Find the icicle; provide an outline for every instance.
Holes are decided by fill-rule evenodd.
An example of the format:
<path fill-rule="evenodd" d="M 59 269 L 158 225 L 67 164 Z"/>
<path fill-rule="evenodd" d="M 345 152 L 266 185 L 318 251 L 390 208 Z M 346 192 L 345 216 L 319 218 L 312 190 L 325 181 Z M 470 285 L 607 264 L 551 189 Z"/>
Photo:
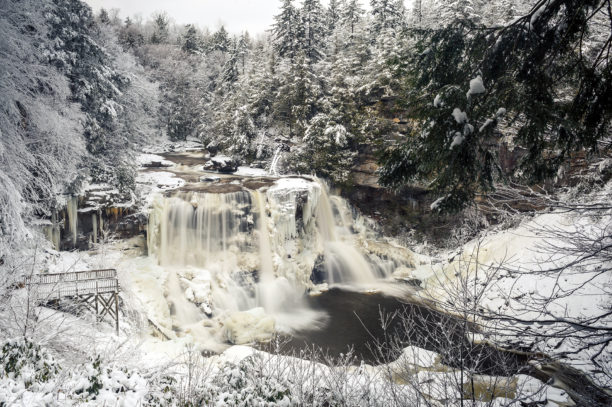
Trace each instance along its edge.
<path fill-rule="evenodd" d="M 93 212 L 92 215 L 92 231 L 93 243 L 97 243 L 97 236 L 98 238 L 97 229 L 97 216 L 96 212 Z"/>
<path fill-rule="evenodd" d="M 52 235 L 51 242 L 52 242 L 55 249 L 55 250 L 59 250 L 60 248 L 60 228 L 57 219 L 57 212 L 54 210 L 52 214 Z"/>
<path fill-rule="evenodd" d="M 78 225 L 78 196 L 71 196 L 67 203 L 67 211 L 69 224 L 69 228 L 71 233 L 73 246 L 76 246 L 77 241 Z"/>

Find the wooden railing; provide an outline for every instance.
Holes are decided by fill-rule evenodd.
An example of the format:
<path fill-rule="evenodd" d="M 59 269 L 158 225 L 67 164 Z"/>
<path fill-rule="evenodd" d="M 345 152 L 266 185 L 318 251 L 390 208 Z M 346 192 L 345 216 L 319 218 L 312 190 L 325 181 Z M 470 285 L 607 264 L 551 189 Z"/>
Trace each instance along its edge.
<path fill-rule="evenodd" d="M 101 270 L 81 271 L 76 272 L 34 275 L 26 279 L 26 284 L 33 292 L 39 303 L 44 304 L 67 298 L 85 305 L 95 313 L 97 320 L 101 320 L 108 314 L 114 321 L 117 333 L 119 333 L 119 286 L 116 269 L 105 269 Z"/>
<path fill-rule="evenodd" d="M 50 274 L 38 274 L 27 278 L 26 283 L 28 286 L 35 287 L 40 295 L 60 298 L 67 297 L 91 294 L 96 294 L 111 293 L 119 291 L 119 285 L 117 277 L 117 273 L 115 269 L 105 269 L 103 270 L 97 270 Z"/>

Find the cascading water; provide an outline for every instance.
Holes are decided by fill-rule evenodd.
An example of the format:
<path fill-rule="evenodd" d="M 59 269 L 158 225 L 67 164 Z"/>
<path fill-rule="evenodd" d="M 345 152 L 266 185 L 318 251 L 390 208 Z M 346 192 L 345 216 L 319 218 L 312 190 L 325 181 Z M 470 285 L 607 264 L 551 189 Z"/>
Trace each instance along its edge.
<path fill-rule="evenodd" d="M 159 200 L 156 204 L 158 208 L 153 212 L 148 234 L 149 252 L 155 254 L 161 266 L 184 266 L 188 265 L 206 267 L 213 264 L 226 266 L 231 253 L 244 251 L 247 244 L 242 233 L 249 228 L 251 200 L 250 194 L 245 190 L 231 193 L 221 194 L 190 192 L 180 193 L 176 196 Z"/>
<path fill-rule="evenodd" d="M 330 284 L 341 283 L 351 283 L 366 284 L 375 282 L 377 278 L 372 268 L 361 252 L 357 250 L 353 242 L 342 241 L 338 237 L 336 221 L 334 216 L 330 199 L 325 186 L 322 185 L 320 202 L 317 208 L 317 224 L 323 239 L 325 263 L 325 267 L 327 272 L 327 279 Z M 341 216 L 342 224 L 346 225 L 346 219 Z"/>
<path fill-rule="evenodd" d="M 268 186 L 252 191 L 245 189 L 227 193 L 177 192 L 174 196 L 158 196 L 151 209 L 148 230 L 148 252 L 164 272 L 165 295 L 173 325 L 208 326 L 217 321 L 223 337 L 235 343 L 243 343 L 268 337 L 275 330 L 289 332 L 295 329 L 311 328 L 323 320 L 320 313 L 307 308 L 304 293 L 313 286 L 310 278 L 317 258 L 323 255 L 329 283 L 365 285 L 376 281 L 376 274 L 361 251 L 356 247 L 357 241 L 352 234 L 355 226 L 343 200 L 329 197 L 326 186 L 319 181 L 299 177 L 279 178 Z M 334 217 L 334 206 L 339 215 Z M 159 324 L 168 327 L 171 323 Z"/>

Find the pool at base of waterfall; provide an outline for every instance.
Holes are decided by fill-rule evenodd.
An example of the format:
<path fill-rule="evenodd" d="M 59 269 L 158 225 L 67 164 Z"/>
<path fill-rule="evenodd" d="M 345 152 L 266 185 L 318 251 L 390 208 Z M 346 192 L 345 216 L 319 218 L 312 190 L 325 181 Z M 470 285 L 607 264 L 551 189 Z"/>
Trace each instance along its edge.
<path fill-rule="evenodd" d="M 270 340 L 275 334 L 303 336 L 308 332 L 325 332 L 329 321 L 338 319 L 317 302 L 332 295 L 324 292 L 327 287 L 344 287 L 347 292 L 365 292 L 396 286 L 406 290 L 406 285 L 393 282 L 392 274 L 396 269 L 406 270 L 413 266 L 411 252 L 405 248 L 399 256 L 397 246 L 381 249 L 386 243 L 368 220 L 363 218 L 341 197 L 331 194 L 327 185 L 316 178 L 294 176 L 268 179 L 266 183 L 254 183 L 251 177 L 228 185 L 231 189 L 206 192 L 190 187 L 157 194 L 151 201 L 147 231 L 147 256 L 126 261 L 123 267 L 128 271 L 129 284 L 143 313 L 158 335 L 171 340 L 189 338 L 204 349 L 217 350 L 228 344 L 248 344 Z M 320 296 L 308 295 L 315 291 L 324 291 Z M 312 276 L 316 269 L 318 273 L 317 279 Z"/>

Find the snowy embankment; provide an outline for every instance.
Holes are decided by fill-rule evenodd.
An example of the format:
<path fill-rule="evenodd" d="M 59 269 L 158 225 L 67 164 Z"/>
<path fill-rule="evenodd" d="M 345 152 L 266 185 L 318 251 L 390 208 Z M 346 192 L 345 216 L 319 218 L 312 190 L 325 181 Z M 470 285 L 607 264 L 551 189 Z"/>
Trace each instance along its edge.
<path fill-rule="evenodd" d="M 544 354 L 586 373 L 602 387 L 609 388 L 612 384 L 609 374 L 612 370 L 612 346 L 609 332 L 612 325 L 612 252 L 612 208 L 609 204 L 609 198 L 612 194 L 612 182 L 580 198 L 565 198 L 566 204 L 558 203 L 548 212 L 526 218 L 515 228 L 490 233 L 451 253 L 448 261 L 435 268 L 421 267 L 413 273 L 425 280 L 426 290 L 420 294 L 437 302 L 443 309 L 476 318 L 483 332 L 473 336 L 478 340 L 491 340 L 514 349 L 527 349 Z M 543 365 L 535 364 L 536 369 L 547 369 Z"/>
<path fill-rule="evenodd" d="M 478 392 L 475 405 L 514 405 L 517 399 L 525 403 L 545 401 L 551 406 L 573 405 L 561 380 L 545 384 L 530 376 L 515 374 L 507 378 L 473 374 L 472 384 L 463 372 L 443 364 L 441 355 L 413 346 L 407 347 L 396 361 L 378 366 L 352 364 L 349 356 L 341 356 L 331 367 L 306 354 L 290 357 L 258 351 L 246 346 L 230 346 L 222 342 L 231 318 L 205 319 L 207 323 L 173 326 L 165 284 L 170 275 L 151 258 L 141 257 L 142 244 L 133 239 L 99 247 L 92 252 L 60 252 L 50 257 L 46 267 L 50 273 L 115 267 L 119 269 L 123 306 L 119 337 L 106 322 L 96 324 L 91 314 L 76 317 L 64 312 L 35 307 L 37 323 L 28 336 L 61 357 L 61 363 L 46 356 L 21 363 L 26 367 L 17 372 L 2 374 L 7 360 L 0 360 L 0 402 L 35 405 L 175 405 L 189 401 L 214 405 L 301 405 L 307 400 L 311 405 L 400 406 L 427 404 L 434 400 L 445 406 L 457 405 L 464 390 Z M 591 371 L 595 368 L 590 357 L 599 347 L 580 349 L 579 344 L 589 343 L 587 336 L 564 338 L 544 335 L 554 326 L 543 321 L 551 318 L 590 321 L 609 305 L 609 272 L 601 272 L 596 262 L 565 270 L 560 278 L 541 271 L 572 259 L 552 257 L 545 249 L 550 247 L 553 229 L 587 236 L 612 221 L 609 211 L 594 218 L 556 210 L 527 220 L 516 228 L 489 234 L 483 239 L 469 243 L 453 254 L 453 258 L 437 267 L 424 257 L 411 255 L 402 263 L 419 265 L 415 271 L 406 266 L 395 268 L 394 277 L 415 277 L 423 281 L 425 288 L 420 294 L 444 303 L 449 300 L 460 305 L 461 300 L 452 289 L 459 281 L 479 296 L 478 306 L 499 319 L 494 336 L 487 337 L 485 320 L 483 334 L 471 335 L 474 340 L 490 339 L 517 346 L 525 345 L 559 358 L 582 370 Z M 186 182 L 177 175 L 176 165 L 160 156 L 148 154 L 138 160 L 147 170 L 139 173 L 138 186 L 145 197 L 182 187 Z M 214 282 L 210 274 L 181 278 L 195 273 L 192 268 L 183 267 L 178 276 L 189 287 L 185 299 L 205 305 Z M 281 201 L 277 194 L 311 187 L 309 180 L 293 178 L 276 182 L 270 192 L 273 202 Z M 294 229 L 295 204 L 292 196 L 288 219 L 274 237 Z M 368 251 L 384 257 L 390 254 L 390 247 L 367 241 Z M 222 353 L 217 356 L 201 357 L 201 344 Z M 28 300 L 16 298 L 12 308 L 27 312 Z M 508 317 L 526 321 L 518 332 L 516 323 L 505 323 Z M 392 258 L 406 257 L 406 249 L 398 247 Z M 44 377 L 37 374 L 48 365 L 54 371 Z M 246 176 L 263 174 L 247 169 L 239 169 Z M 558 238 L 551 247 L 567 245 L 568 241 Z M 478 274 L 474 273 L 474 255 L 478 258 Z M 542 312 L 542 297 L 551 298 Z M 571 296 L 563 295 L 570 288 L 578 288 Z M 598 323 L 610 325 L 609 319 L 600 318 Z M 152 201 L 146 199 L 140 203 L 146 208 Z M 490 267 L 504 260 L 505 267 Z M 310 209 L 303 209 L 308 216 L 314 216 Z M 599 193 L 609 196 L 609 189 Z"/>

